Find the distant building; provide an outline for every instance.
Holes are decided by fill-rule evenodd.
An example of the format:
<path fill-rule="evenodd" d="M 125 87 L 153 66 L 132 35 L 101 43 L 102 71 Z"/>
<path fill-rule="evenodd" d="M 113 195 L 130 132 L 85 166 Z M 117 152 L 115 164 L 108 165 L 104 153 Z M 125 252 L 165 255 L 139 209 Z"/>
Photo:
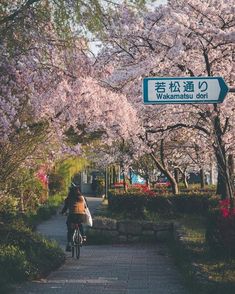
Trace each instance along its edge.
<path fill-rule="evenodd" d="M 102 177 L 104 176 L 102 172 L 102 171 L 95 170 L 91 168 L 87 168 L 79 173 L 74 177 L 75 182 L 79 184 L 81 191 L 83 194 L 87 194 L 96 195 L 98 191 L 98 177 Z"/>

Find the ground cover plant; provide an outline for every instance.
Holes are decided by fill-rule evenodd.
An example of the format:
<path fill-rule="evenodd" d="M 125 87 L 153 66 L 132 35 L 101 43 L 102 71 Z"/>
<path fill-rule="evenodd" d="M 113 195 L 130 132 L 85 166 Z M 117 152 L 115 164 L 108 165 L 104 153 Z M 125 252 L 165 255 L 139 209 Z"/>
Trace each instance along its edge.
<path fill-rule="evenodd" d="M 13 284 L 17 282 L 21 282 L 29 279 L 41 277 L 47 275 L 49 272 L 58 267 L 64 262 L 65 258 L 64 252 L 59 247 L 57 243 L 48 240 L 33 231 L 36 225 L 43 220 L 48 219 L 53 214 L 61 201 L 61 195 L 54 196 L 49 201 L 38 207 L 37 211 L 29 211 L 25 214 L 19 213 L 17 202 L 16 198 L 8 196 L 0 199 L 0 253 L 0 293 L 8 293 Z"/>
<path fill-rule="evenodd" d="M 180 268 L 191 291 L 190 293 L 200 293 L 204 294 L 215 293 L 221 293 L 232 294 L 235 290 L 235 259 L 227 256 L 226 251 L 225 254 L 215 255 L 213 251 L 211 251 L 205 238 L 207 223 L 207 218 L 205 217 L 183 215 L 177 217 L 176 220 L 182 224 L 183 232 L 183 242 L 178 242 L 172 239 L 168 244 L 172 255 L 176 263 Z"/>
<path fill-rule="evenodd" d="M 19 223 L 12 223 L 8 225 L 4 224 L 0 225 L 1 242 L 0 240 L 0 267 L 1 285 L 0 287 L 1 293 L 8 289 L 9 285 L 29 279 L 36 278 L 44 276 L 54 269 L 60 266 L 64 261 L 65 257 L 63 252 L 55 242 L 49 241 L 37 234 L 33 232 L 21 222 Z"/>
<path fill-rule="evenodd" d="M 58 208 L 61 204 L 62 203 L 64 198 L 64 194 L 62 193 L 58 193 L 54 195 L 49 197 L 47 201 L 42 205 L 40 205 L 36 211 L 30 211 L 21 216 L 22 217 L 27 225 L 34 229 L 36 228 L 36 227 L 39 223 L 48 219 L 57 212 Z"/>

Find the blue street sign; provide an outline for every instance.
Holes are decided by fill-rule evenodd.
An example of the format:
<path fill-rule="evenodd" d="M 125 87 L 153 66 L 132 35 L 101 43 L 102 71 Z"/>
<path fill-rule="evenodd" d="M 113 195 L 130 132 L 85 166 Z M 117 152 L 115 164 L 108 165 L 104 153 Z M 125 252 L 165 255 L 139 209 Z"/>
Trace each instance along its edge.
<path fill-rule="evenodd" d="M 203 103 L 207 104 L 218 103 L 222 103 L 229 89 L 222 77 L 173 77 L 161 78 L 149 77 L 143 79 L 143 98 L 144 104 L 188 104 Z"/>

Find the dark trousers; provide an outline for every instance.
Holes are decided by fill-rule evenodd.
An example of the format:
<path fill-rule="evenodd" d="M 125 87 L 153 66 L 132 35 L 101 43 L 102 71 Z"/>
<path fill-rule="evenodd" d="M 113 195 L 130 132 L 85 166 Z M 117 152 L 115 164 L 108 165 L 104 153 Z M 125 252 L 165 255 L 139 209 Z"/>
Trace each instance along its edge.
<path fill-rule="evenodd" d="M 83 226 L 84 218 L 85 216 L 81 214 L 69 214 L 67 218 L 66 225 L 67 223 L 67 241 L 70 242 L 71 242 L 74 229 L 72 228 L 72 224 L 78 224 L 81 235 L 84 236 L 84 230 Z"/>

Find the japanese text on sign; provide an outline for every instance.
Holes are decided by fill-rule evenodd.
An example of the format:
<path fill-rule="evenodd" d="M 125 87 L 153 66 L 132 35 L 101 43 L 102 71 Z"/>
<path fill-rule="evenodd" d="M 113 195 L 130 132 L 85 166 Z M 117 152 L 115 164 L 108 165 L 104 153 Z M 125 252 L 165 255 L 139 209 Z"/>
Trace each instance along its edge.
<path fill-rule="evenodd" d="M 164 81 L 158 81 L 156 82 L 155 83 L 155 87 L 156 95 L 158 99 L 174 99 L 180 98 L 178 99 L 186 98 L 184 99 L 204 98 L 204 99 L 208 98 L 208 94 L 206 92 L 208 89 L 208 83 L 205 81 L 168 81 L 170 82 Z M 194 95 L 195 91 L 197 92 L 195 98 Z M 174 95 L 174 94 L 178 94 L 179 95 Z M 184 95 L 184 94 L 188 94 L 189 95 Z"/>

